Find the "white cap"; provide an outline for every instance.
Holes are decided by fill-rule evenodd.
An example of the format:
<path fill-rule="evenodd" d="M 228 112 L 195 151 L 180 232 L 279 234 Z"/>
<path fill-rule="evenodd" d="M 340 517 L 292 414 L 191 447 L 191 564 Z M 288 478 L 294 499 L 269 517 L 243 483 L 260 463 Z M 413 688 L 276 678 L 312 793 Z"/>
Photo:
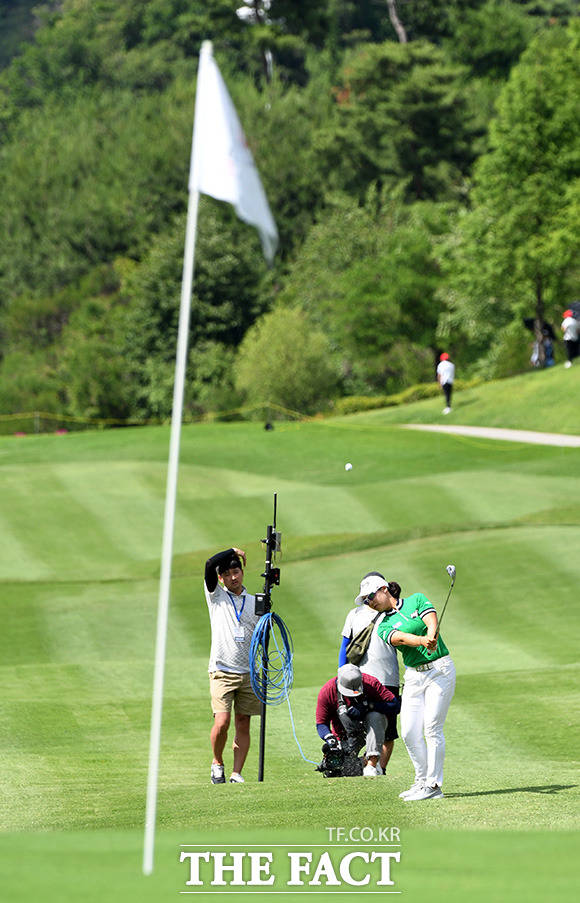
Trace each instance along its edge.
<path fill-rule="evenodd" d="M 359 606 L 363 604 L 369 594 L 375 592 L 383 587 L 387 586 L 388 582 L 384 577 L 374 575 L 370 575 L 361 581 L 359 594 L 355 599 L 355 605 Z"/>

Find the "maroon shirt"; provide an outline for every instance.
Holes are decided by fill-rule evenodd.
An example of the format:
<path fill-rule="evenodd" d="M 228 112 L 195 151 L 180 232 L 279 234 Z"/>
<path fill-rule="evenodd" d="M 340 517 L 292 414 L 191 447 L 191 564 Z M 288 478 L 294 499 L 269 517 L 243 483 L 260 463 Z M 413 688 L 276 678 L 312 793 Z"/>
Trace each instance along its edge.
<path fill-rule="evenodd" d="M 316 711 L 316 725 L 322 724 L 329 725 L 336 736 L 342 739 L 346 737 L 346 732 L 340 720 L 338 713 L 338 701 L 337 682 L 336 678 L 332 678 L 322 687 L 318 695 Z M 387 704 L 395 700 L 394 694 L 389 690 L 376 678 L 366 674 L 362 674 L 364 699 L 374 704 L 374 710 L 385 714 L 391 709 Z M 361 697 L 344 697 L 347 707 Z"/>

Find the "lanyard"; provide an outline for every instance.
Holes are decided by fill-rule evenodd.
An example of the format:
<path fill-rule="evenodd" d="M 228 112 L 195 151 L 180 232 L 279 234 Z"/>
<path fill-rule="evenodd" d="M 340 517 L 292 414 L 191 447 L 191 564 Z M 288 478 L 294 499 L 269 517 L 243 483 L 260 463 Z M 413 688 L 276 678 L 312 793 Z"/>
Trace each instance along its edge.
<path fill-rule="evenodd" d="M 246 598 L 245 594 L 242 597 L 242 604 L 240 609 L 238 613 L 234 597 L 229 591 L 227 591 L 233 606 L 238 624 L 240 624 L 242 614 L 244 609 Z"/>

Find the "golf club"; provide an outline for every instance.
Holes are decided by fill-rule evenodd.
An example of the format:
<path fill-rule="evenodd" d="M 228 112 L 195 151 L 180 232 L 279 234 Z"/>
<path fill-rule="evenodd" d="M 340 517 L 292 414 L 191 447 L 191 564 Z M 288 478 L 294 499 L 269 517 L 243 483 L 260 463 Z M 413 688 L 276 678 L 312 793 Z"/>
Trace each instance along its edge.
<path fill-rule="evenodd" d="M 455 582 L 456 574 L 456 567 L 451 564 L 446 566 L 447 572 L 451 578 L 451 582 L 445 603 L 442 610 L 441 615 L 438 621 L 438 625 L 435 637 L 439 637 L 441 623 Z"/>

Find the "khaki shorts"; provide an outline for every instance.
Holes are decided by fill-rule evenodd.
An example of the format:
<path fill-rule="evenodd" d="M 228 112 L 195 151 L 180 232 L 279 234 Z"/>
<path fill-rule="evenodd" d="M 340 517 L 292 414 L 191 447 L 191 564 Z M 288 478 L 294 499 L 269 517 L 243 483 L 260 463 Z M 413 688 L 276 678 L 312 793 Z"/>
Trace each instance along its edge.
<path fill-rule="evenodd" d="M 257 715 L 261 713 L 261 704 L 251 688 L 250 673 L 241 674 L 219 671 L 209 672 L 211 703 L 213 713 L 224 712 L 230 712 L 235 702 L 235 713 L 245 715 Z"/>

